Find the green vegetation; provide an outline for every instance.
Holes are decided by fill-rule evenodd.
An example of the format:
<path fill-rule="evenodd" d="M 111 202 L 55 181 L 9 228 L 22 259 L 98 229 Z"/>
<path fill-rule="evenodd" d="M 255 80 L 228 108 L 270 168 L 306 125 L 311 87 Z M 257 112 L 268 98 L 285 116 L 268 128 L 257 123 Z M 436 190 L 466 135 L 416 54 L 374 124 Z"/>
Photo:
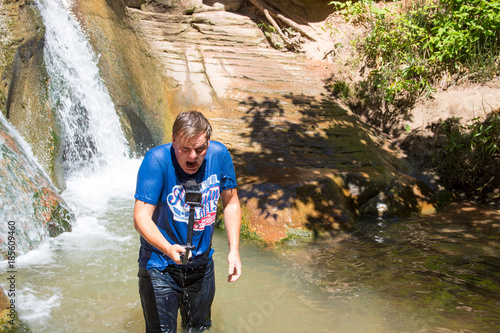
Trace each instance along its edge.
<path fill-rule="evenodd" d="M 486 196 L 491 200 L 499 199 L 500 195 L 500 181 L 499 177 L 500 163 L 500 117 L 498 112 L 491 114 L 486 120 L 482 121 L 478 118 L 474 119 L 472 123 L 465 126 L 459 124 L 456 119 L 451 119 L 441 124 L 444 139 L 441 147 L 434 155 L 433 161 L 444 185 L 460 194 L 470 194 L 477 198 L 482 198 Z"/>
<path fill-rule="evenodd" d="M 351 82 L 340 77 L 332 78 L 331 90 L 334 95 L 342 99 L 358 113 L 365 116 L 375 125 L 392 134 L 398 134 L 411 131 L 400 120 L 408 117 L 407 111 L 418 99 L 430 97 L 439 88 L 461 83 L 483 83 L 499 77 L 500 71 L 500 2 L 480 0 L 423 0 L 412 2 L 377 3 L 371 0 L 362 0 L 355 2 L 331 1 L 345 21 L 363 28 L 364 32 L 353 42 L 359 59 L 353 59 L 353 63 L 359 62 L 362 79 Z M 498 191 L 499 181 L 494 166 L 498 166 L 500 157 L 498 136 L 500 127 L 497 113 L 493 113 L 485 120 L 475 119 L 472 124 L 461 126 L 455 121 L 443 122 L 439 127 L 442 145 L 438 147 L 433 159 L 434 165 L 444 183 L 450 189 L 480 198 Z"/>
<path fill-rule="evenodd" d="M 312 231 L 301 228 L 294 228 L 286 227 L 286 237 L 283 238 L 279 240 L 276 244 L 277 246 L 284 245 L 296 245 L 302 242 L 306 242 L 311 240 L 313 237 L 313 233 Z"/>
<path fill-rule="evenodd" d="M 285 46 L 283 41 L 274 27 L 261 21 L 261 23 L 257 25 L 263 32 L 270 45 L 277 49 L 281 49 Z"/>
<path fill-rule="evenodd" d="M 440 0 L 424 2 L 420 1 L 412 3 L 411 7 L 405 8 L 400 5 L 381 7 L 371 0 L 362 0 L 353 4 L 349 1 L 345 3 L 331 2 L 349 22 L 364 23 L 368 28 L 367 34 L 357 40 L 356 45 L 360 56 L 364 59 L 369 70 L 368 79 L 357 87 L 354 91 L 367 90 L 371 93 L 376 93 L 380 103 L 395 103 L 401 99 L 413 100 L 418 97 L 429 96 L 438 82 L 444 79 L 457 78 L 478 82 L 489 80 L 499 74 L 500 36 L 500 2 L 477 0 Z"/>

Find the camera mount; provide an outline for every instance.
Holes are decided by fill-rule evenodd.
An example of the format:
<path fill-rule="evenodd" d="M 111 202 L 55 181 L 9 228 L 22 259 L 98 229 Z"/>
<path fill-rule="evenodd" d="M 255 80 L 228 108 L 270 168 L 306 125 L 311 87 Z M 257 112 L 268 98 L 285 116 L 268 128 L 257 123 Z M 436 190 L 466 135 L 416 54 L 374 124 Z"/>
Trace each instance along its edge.
<path fill-rule="evenodd" d="M 189 260 L 189 253 L 196 248 L 192 245 L 193 231 L 195 219 L 195 207 L 202 207 L 202 195 L 201 191 L 193 190 L 193 188 L 196 188 L 197 183 L 193 180 L 188 180 L 185 185 L 185 202 L 189 207 L 189 215 L 187 235 L 185 248 L 186 252 L 183 254 L 181 254 L 181 258 L 183 265 L 187 264 Z"/>

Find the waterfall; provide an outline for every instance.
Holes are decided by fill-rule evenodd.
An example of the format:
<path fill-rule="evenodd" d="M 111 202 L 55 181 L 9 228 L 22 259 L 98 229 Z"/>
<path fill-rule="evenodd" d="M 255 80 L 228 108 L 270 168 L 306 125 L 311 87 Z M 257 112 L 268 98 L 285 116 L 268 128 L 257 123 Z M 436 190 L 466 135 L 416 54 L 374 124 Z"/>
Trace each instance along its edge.
<path fill-rule="evenodd" d="M 61 196 L 71 205 L 77 218 L 77 224 L 87 221 L 89 216 L 94 217 L 107 209 L 107 203 L 113 196 L 127 194 L 132 199 L 138 161 L 130 159 L 128 144 L 124 136 L 116 110 L 99 71 L 98 58 L 94 53 L 79 23 L 70 10 L 72 5 L 70 0 L 36 0 L 46 29 L 45 36 L 44 59 L 49 77 L 50 102 L 56 111 L 59 124 L 62 132 L 61 137 L 63 148 L 63 163 L 66 181 L 66 189 Z"/>
<path fill-rule="evenodd" d="M 91 266 L 99 269 L 89 275 L 102 277 L 106 270 L 99 262 L 111 254 L 118 259 L 128 247 L 135 254 L 137 243 L 133 233 L 131 213 L 133 209 L 135 182 L 140 161 L 129 157 L 129 148 L 113 103 L 99 72 L 98 59 L 91 48 L 78 22 L 70 10 L 71 4 L 64 0 L 34 0 L 40 11 L 45 29 L 44 59 L 49 80 L 49 102 L 56 115 L 60 129 L 66 187 L 61 195 L 76 217 L 71 231 L 63 233 L 56 237 L 44 238 L 38 247 L 16 258 L 17 276 L 22 283 L 16 287 L 16 307 L 21 319 L 26 321 L 36 332 L 52 332 L 59 329 L 68 331 L 89 325 L 78 322 L 97 316 L 87 313 L 89 309 L 95 310 L 94 306 L 88 306 L 80 300 L 77 304 L 84 305 L 83 309 L 68 312 L 75 317 L 56 322 L 53 312 L 62 312 L 67 315 L 67 308 L 79 307 L 71 303 L 72 294 L 76 289 L 79 297 L 93 298 L 87 294 L 92 288 L 74 284 L 75 279 L 71 277 L 71 283 L 61 285 L 60 278 L 43 280 L 41 271 L 48 271 L 48 277 L 59 267 L 69 267 L 75 264 L 83 264 L 81 268 L 69 269 L 85 277 Z M 111 268 L 110 275 L 99 281 L 112 281 L 115 271 Z M 7 263 L 0 262 L 0 271 L 5 271 Z M 136 259 L 130 256 L 132 262 L 128 264 L 135 268 Z M 118 219 L 124 227 L 116 228 Z M 112 215 L 119 216 L 110 222 Z M 106 259 L 110 265 L 113 259 Z M 28 276 L 37 276 L 33 280 Z"/>
<path fill-rule="evenodd" d="M 127 157 L 129 152 L 128 145 L 122 131 L 118 117 L 112 101 L 100 74 L 97 64 L 98 58 L 91 48 L 79 24 L 69 10 L 70 5 L 67 1 L 49 0 L 35 0 L 41 13 L 46 30 L 45 39 L 44 59 L 50 79 L 49 84 L 50 101 L 57 114 L 62 133 L 61 137 L 63 146 L 63 164 L 66 175 L 85 170 L 92 171 L 107 163 L 115 163 Z"/>
<path fill-rule="evenodd" d="M 118 116 L 104 83 L 100 76 L 96 57 L 86 39 L 78 23 L 68 9 L 71 4 L 53 0 L 36 0 L 46 28 L 44 58 L 49 79 L 49 102 L 56 113 L 61 132 L 61 143 L 63 147 L 63 164 L 65 171 L 67 189 L 62 195 L 75 213 L 89 204 L 93 205 L 92 209 L 105 205 L 109 197 L 118 192 L 124 192 L 121 186 L 134 187 L 131 183 L 118 178 L 117 168 L 131 172 L 126 177 L 134 179 L 134 165 L 129 168 L 128 145 L 122 131 Z M 9 138 L 0 137 L 0 159 L 3 169 L 0 173 L 0 217 L 3 222 L 0 227 L 0 252 L 6 252 L 7 221 L 15 222 L 20 234 L 17 246 L 18 254 L 24 254 L 46 242 L 49 234 L 46 217 L 51 200 L 56 201 L 57 191 L 51 183 L 50 179 L 31 152 L 31 148 L 2 115 L 0 119 L 0 127 Z"/>

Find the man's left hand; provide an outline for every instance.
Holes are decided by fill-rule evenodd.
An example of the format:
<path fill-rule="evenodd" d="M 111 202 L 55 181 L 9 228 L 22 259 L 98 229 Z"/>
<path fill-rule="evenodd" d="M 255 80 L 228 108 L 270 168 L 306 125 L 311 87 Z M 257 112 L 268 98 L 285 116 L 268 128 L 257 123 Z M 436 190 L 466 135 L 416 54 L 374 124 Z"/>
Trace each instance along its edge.
<path fill-rule="evenodd" d="M 228 278 L 228 282 L 234 282 L 238 280 L 240 278 L 241 274 L 241 262 L 240 258 L 239 253 L 236 253 L 230 252 L 228 256 L 228 261 L 229 267 L 228 274 L 229 272 Z"/>

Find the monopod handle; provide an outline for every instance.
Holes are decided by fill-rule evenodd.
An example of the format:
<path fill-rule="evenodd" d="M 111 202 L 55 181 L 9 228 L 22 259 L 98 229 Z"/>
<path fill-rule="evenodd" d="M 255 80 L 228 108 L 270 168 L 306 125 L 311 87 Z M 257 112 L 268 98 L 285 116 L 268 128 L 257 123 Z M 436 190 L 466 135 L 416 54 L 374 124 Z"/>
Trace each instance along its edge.
<path fill-rule="evenodd" d="M 182 261 L 182 264 L 185 265 L 189 262 L 189 255 L 192 250 L 194 250 L 194 246 L 186 245 L 185 248 L 186 248 L 186 252 L 182 254 L 180 254 L 180 257 Z"/>
<path fill-rule="evenodd" d="M 189 213 L 188 227 L 186 245 L 185 247 L 186 251 L 183 255 L 181 255 L 182 262 L 184 265 L 188 263 L 190 251 L 194 250 L 194 246 L 192 246 L 193 232 L 194 223 L 195 217 L 194 218 L 195 211 L 193 206 L 190 206 Z"/>

